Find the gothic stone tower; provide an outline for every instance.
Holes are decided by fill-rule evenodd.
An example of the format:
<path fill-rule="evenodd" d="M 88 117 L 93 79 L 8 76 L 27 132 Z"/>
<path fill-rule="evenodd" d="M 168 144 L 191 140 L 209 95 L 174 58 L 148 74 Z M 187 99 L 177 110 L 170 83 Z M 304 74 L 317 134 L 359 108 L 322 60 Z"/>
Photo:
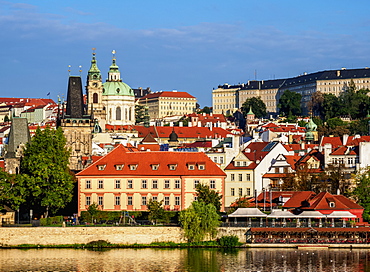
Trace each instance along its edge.
<path fill-rule="evenodd" d="M 70 163 L 70 169 L 76 171 L 84 169 L 82 163 L 83 157 L 87 157 L 91 156 L 92 150 L 92 138 L 91 134 L 94 126 L 94 122 L 91 117 L 92 116 L 85 113 L 86 111 L 83 101 L 82 84 L 81 77 L 77 76 L 70 76 L 69 78 L 67 100 L 67 104 L 65 114 L 64 110 L 59 122 L 58 122 L 62 128 L 65 136 L 67 140 L 66 147 L 71 150 Z"/>

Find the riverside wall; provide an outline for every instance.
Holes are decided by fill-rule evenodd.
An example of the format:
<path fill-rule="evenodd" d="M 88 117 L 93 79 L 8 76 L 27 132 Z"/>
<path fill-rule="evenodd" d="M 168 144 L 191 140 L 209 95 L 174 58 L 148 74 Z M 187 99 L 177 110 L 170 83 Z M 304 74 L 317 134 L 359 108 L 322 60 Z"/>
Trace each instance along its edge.
<path fill-rule="evenodd" d="M 149 244 L 153 242 L 173 242 L 177 243 L 186 242 L 182 232 L 181 228 L 177 227 L 31 227 L 23 228 L 12 227 L 8 228 L 2 227 L 0 230 L 0 246 L 13 246 L 25 244 L 38 245 L 55 245 L 78 244 L 84 244 L 98 240 L 104 240 L 116 244 L 132 244 L 136 243 L 143 244 Z M 229 235 L 235 235 L 239 237 L 239 241 L 245 242 L 245 236 L 246 228 L 219 228 L 218 237 Z"/>

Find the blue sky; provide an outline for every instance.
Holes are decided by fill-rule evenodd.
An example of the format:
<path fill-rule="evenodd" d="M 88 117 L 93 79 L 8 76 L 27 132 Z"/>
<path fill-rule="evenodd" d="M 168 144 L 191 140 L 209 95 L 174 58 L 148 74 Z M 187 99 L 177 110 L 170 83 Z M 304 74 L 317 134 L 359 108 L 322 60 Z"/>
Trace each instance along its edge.
<path fill-rule="evenodd" d="M 45 97 L 49 91 L 54 101 L 58 95 L 66 95 L 68 72 L 68 65 L 72 65 L 71 74 L 78 75 L 78 66 L 82 65 L 82 77 L 85 82 L 90 63 L 92 48 L 96 48 L 98 65 L 105 80 L 111 61 L 111 51 L 116 49 L 116 56 L 123 80 L 133 88 L 150 87 L 153 91 L 174 89 L 186 91 L 198 98 L 201 106 L 212 106 L 211 90 L 224 83 L 235 84 L 255 79 L 262 80 L 297 76 L 305 72 L 312 72 L 329 69 L 370 67 L 370 6 L 368 1 L 357 0 L 351 2 L 339 0 L 311 1 L 242 0 L 182 1 L 173 0 L 145 1 L 112 0 L 108 1 L 87 0 L 39 1 L 0 1 L 0 76 L 2 80 L 0 95 L 6 97 Z"/>

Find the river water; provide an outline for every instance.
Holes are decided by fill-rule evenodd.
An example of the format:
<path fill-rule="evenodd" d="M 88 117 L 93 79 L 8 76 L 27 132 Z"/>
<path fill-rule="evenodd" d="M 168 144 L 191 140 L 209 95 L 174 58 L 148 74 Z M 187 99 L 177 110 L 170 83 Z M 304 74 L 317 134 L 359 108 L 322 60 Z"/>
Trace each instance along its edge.
<path fill-rule="evenodd" d="M 231 251 L 216 249 L 113 249 L 102 251 L 94 251 L 83 249 L 32 249 L 28 250 L 8 249 L 1 249 L 0 254 L 0 271 L 143 271 L 147 272 L 152 271 L 295 271 L 313 272 L 320 271 L 370 271 L 370 250 L 366 249 L 322 249 L 318 250 L 308 249 L 244 249 Z"/>

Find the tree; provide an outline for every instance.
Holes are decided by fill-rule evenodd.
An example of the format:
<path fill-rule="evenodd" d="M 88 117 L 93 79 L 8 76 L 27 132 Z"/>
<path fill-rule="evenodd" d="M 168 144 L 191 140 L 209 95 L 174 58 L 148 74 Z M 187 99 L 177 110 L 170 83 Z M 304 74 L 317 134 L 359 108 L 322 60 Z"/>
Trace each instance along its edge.
<path fill-rule="evenodd" d="M 162 201 L 158 201 L 150 199 L 149 200 L 147 207 L 149 212 L 148 219 L 156 224 L 157 224 L 157 220 L 163 218 L 165 214 L 165 212 L 162 206 L 163 202 L 163 199 Z"/>
<path fill-rule="evenodd" d="M 20 169 L 24 179 L 24 184 L 27 191 L 27 205 L 32 207 L 36 211 L 43 212 L 47 218 L 49 211 L 53 213 L 59 209 L 65 207 L 72 199 L 74 183 L 74 177 L 71 173 L 68 167 L 70 152 L 65 148 L 66 140 L 61 129 L 53 130 L 47 128 L 43 131 L 38 128 L 35 135 L 26 146 Z"/>
<path fill-rule="evenodd" d="M 141 105 L 137 104 L 135 106 L 135 123 L 138 124 L 143 122 L 145 117 L 145 107 Z"/>
<path fill-rule="evenodd" d="M 237 210 L 239 208 L 246 208 L 250 207 L 250 202 L 249 202 L 247 197 L 245 196 L 241 197 L 240 197 L 234 202 L 230 205 L 230 209 L 227 212 L 227 214 L 230 214 Z"/>
<path fill-rule="evenodd" d="M 370 169 L 366 169 L 368 170 L 362 174 L 356 176 L 355 180 L 357 185 L 353 191 L 351 195 L 357 200 L 358 204 L 362 206 L 364 208 L 363 217 L 365 221 L 369 221 L 370 219 Z"/>
<path fill-rule="evenodd" d="M 0 169 L 0 201 L 1 205 L 6 205 L 10 207 L 15 210 L 17 210 L 21 204 L 25 201 L 25 195 L 26 191 L 23 185 L 23 180 L 21 175 L 10 174 Z"/>
<path fill-rule="evenodd" d="M 203 113 L 210 114 L 211 112 L 211 111 L 210 107 L 206 106 L 204 108 L 198 111 L 198 113 Z"/>
<path fill-rule="evenodd" d="M 280 114 L 283 116 L 288 117 L 293 116 L 297 116 L 301 115 L 302 110 L 301 109 L 301 103 L 302 95 L 298 93 L 290 91 L 291 90 L 285 90 L 281 97 L 280 96 L 278 107 L 280 110 Z"/>
<path fill-rule="evenodd" d="M 218 214 L 214 205 L 210 204 L 206 204 L 205 202 L 193 201 L 190 207 L 180 212 L 180 224 L 184 231 L 184 236 L 187 238 L 188 242 L 199 242 L 203 240 L 208 235 L 212 238 L 216 236 L 217 232 L 217 228 L 219 225 L 220 216 Z"/>
<path fill-rule="evenodd" d="M 242 105 L 242 111 L 244 115 L 248 115 L 247 114 L 251 108 L 256 117 L 259 118 L 265 117 L 267 113 L 266 110 L 266 106 L 264 102 L 262 101 L 261 97 L 251 97 L 253 98 L 248 98 Z"/>
<path fill-rule="evenodd" d="M 206 204 L 210 204 L 214 205 L 217 211 L 219 212 L 221 207 L 221 203 L 222 195 L 215 191 L 216 190 L 209 189 L 211 188 L 207 185 L 205 185 L 200 183 L 196 186 L 196 190 L 197 200 L 199 202 L 203 202 Z"/>
<path fill-rule="evenodd" d="M 315 92 L 314 92 L 311 97 L 311 101 L 309 103 L 309 110 L 311 111 L 312 115 L 313 116 L 317 116 L 323 118 L 325 117 L 323 116 L 324 110 L 323 105 L 324 99 L 324 95 L 319 91 Z"/>
<path fill-rule="evenodd" d="M 90 205 L 89 205 L 87 210 L 91 217 L 91 222 L 93 223 L 94 221 L 94 217 L 98 214 L 99 210 L 99 206 L 95 203 L 94 203 Z"/>

